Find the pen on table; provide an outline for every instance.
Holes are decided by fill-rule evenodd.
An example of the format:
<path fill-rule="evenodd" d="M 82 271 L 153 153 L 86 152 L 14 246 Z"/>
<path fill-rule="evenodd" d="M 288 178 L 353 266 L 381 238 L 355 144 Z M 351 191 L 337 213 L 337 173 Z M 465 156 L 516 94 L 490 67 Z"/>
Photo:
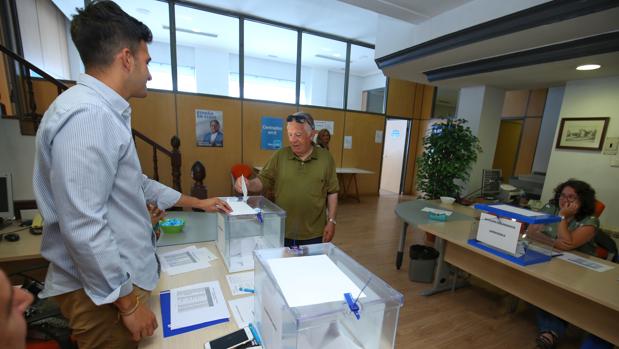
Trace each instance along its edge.
<path fill-rule="evenodd" d="M 239 290 L 243 292 L 251 293 L 255 293 L 255 290 L 250 288 L 246 288 L 240 287 Z"/>

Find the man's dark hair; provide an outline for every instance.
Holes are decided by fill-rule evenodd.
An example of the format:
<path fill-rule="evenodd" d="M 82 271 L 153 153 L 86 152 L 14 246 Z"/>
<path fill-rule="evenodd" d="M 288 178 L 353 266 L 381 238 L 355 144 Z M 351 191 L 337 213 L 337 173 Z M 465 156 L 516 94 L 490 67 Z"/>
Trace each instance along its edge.
<path fill-rule="evenodd" d="M 127 46 L 135 54 L 141 41 L 149 44 L 152 40 L 152 33 L 146 25 L 126 13 L 114 1 L 97 1 L 89 3 L 84 9 L 78 9 L 71 22 L 71 36 L 74 43 L 86 68 L 107 67 L 112 63 L 114 55 Z"/>
<path fill-rule="evenodd" d="M 595 190 L 586 182 L 574 179 L 569 179 L 569 180 L 558 185 L 554 190 L 554 196 L 551 201 L 558 209 L 559 205 L 559 200 L 561 193 L 565 187 L 569 187 L 573 188 L 577 195 L 581 205 L 579 211 L 575 215 L 576 220 L 581 220 L 594 214 L 596 198 L 595 195 Z"/>

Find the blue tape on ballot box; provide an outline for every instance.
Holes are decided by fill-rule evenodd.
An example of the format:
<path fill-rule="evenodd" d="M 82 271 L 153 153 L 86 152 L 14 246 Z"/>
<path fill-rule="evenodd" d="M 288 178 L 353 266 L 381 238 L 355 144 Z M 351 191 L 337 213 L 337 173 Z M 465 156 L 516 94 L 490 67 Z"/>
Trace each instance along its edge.
<path fill-rule="evenodd" d="M 529 216 L 511 211 L 508 211 L 500 208 L 500 206 L 511 206 L 504 204 L 475 204 L 473 207 L 476 209 L 497 215 L 502 217 L 515 219 L 517 221 L 532 224 L 548 224 L 562 221 L 560 216 L 545 214 L 533 216 Z M 525 211 L 534 212 L 532 211 L 523 209 L 512 206 L 516 210 L 521 210 Z"/>
<path fill-rule="evenodd" d="M 480 242 L 474 239 L 469 239 L 468 244 L 490 253 L 519 265 L 524 266 L 536 264 L 546 262 L 551 260 L 551 256 L 528 249 L 527 249 L 525 254 L 521 257 L 517 257 L 508 253 L 498 250 Z"/>

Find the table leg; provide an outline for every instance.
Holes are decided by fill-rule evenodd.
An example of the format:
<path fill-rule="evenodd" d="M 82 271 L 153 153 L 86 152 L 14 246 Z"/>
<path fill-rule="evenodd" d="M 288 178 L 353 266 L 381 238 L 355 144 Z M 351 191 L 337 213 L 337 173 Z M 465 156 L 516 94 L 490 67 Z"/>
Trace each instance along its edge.
<path fill-rule="evenodd" d="M 359 204 L 360 202 L 360 200 L 358 187 L 357 178 L 355 173 L 351 174 L 351 181 L 355 180 L 354 181 L 355 187 L 355 192 L 356 196 L 355 197 Z"/>
<path fill-rule="evenodd" d="M 449 270 L 450 266 L 444 261 L 445 247 L 445 243 L 443 239 L 436 237 L 435 244 L 435 249 L 439 252 L 439 256 L 437 259 L 437 263 L 435 271 L 433 283 L 431 288 L 420 292 L 420 295 L 425 296 L 429 296 L 449 290 L 454 290 L 468 285 L 468 282 L 455 280 L 451 286 L 448 281 L 450 277 Z M 452 277 L 457 279 L 457 273 L 453 273 Z"/>
<path fill-rule="evenodd" d="M 408 226 L 408 222 L 404 222 L 403 225 L 403 230 L 402 228 L 398 249 L 396 259 L 396 267 L 398 270 L 401 268 L 403 257 L 405 241 L 406 241 L 406 235 Z"/>

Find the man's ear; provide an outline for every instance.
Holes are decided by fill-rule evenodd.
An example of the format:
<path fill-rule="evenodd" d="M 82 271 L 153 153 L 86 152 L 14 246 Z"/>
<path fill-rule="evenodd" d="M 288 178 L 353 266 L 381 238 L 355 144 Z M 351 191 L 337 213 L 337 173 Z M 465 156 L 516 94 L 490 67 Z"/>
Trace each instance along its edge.
<path fill-rule="evenodd" d="M 134 65 L 134 59 L 135 59 L 130 49 L 128 48 L 124 48 L 117 54 L 117 58 L 120 59 L 123 69 L 128 72 L 132 70 Z"/>

